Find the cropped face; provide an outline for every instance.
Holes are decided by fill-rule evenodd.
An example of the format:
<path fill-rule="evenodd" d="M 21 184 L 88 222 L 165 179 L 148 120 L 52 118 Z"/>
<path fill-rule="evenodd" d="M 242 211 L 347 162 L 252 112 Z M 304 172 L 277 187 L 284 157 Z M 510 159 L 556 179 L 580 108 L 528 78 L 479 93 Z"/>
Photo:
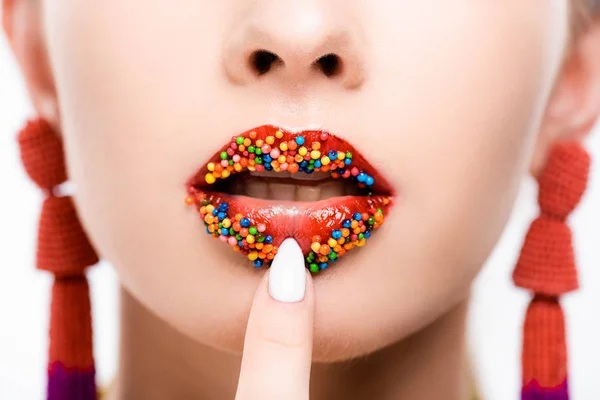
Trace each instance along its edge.
<path fill-rule="evenodd" d="M 242 1 L 105 0 L 101 2 L 50 0 L 42 2 L 45 38 L 57 92 L 60 126 L 81 218 L 101 256 L 115 266 L 123 286 L 153 312 L 200 343 L 239 353 L 253 293 L 279 242 L 293 236 L 302 244 L 315 280 L 316 296 L 315 359 L 338 360 L 365 354 L 399 340 L 434 320 L 468 295 L 469 286 L 501 234 L 523 175 L 527 172 L 546 105 L 559 69 L 569 30 L 568 3 L 560 0 L 451 1 L 299 1 L 276 0 Z"/>

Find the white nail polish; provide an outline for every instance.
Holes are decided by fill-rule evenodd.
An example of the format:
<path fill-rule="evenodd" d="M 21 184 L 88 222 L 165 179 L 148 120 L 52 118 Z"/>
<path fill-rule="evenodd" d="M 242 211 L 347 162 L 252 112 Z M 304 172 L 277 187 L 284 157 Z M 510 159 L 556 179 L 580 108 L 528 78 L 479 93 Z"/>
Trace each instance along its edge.
<path fill-rule="evenodd" d="M 276 300 L 280 302 L 292 303 L 302 301 L 305 295 L 306 283 L 306 276 L 304 258 L 301 249 L 296 241 L 290 238 L 285 240 L 279 247 L 276 255 L 271 265 L 269 273 L 269 294 Z"/>

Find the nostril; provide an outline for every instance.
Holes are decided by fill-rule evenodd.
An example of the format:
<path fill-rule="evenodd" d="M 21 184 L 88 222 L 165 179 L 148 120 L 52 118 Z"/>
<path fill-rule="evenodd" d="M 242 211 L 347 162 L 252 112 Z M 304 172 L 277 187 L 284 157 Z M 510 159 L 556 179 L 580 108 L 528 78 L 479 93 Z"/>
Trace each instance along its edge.
<path fill-rule="evenodd" d="M 341 72 L 342 64 L 340 57 L 335 54 L 328 54 L 323 56 L 316 60 L 314 64 L 328 77 L 333 77 Z"/>
<path fill-rule="evenodd" d="M 264 50 L 258 50 L 253 52 L 250 58 L 251 67 L 255 70 L 258 75 L 262 75 L 270 71 L 274 64 L 282 61 L 277 55 L 271 52 Z"/>
<path fill-rule="evenodd" d="M 253 51 L 250 56 L 248 61 L 251 69 L 256 75 L 260 76 L 267 73 L 277 66 L 282 66 L 286 63 L 276 54 L 267 50 L 262 49 Z M 330 53 L 322 56 L 312 63 L 312 67 L 316 69 L 327 77 L 333 77 L 338 75 L 342 72 L 343 64 L 341 57 L 334 53 Z"/>

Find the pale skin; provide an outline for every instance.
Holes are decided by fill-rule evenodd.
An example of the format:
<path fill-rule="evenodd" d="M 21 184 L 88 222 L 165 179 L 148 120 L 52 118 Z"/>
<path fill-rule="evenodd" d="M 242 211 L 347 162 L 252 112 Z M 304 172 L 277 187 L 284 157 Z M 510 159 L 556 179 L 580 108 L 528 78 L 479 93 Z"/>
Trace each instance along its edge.
<path fill-rule="evenodd" d="M 100 255 L 116 267 L 121 285 L 121 341 L 118 374 L 109 399 L 208 399 L 293 399 L 361 399 L 386 398 L 467 400 L 470 394 L 464 334 L 470 285 L 497 241 L 509 215 L 522 176 L 542 169 L 551 145 L 559 140 L 580 140 L 591 130 L 600 112 L 600 20 L 580 21 L 565 0 L 445 1 L 228 0 L 210 1 L 134 0 L 130 1 L 3 0 L 3 23 L 38 114 L 49 121 L 64 140 L 70 179 L 76 184 L 75 200 L 83 223 Z M 240 257 L 212 241 L 182 203 L 184 181 L 230 136 L 269 121 L 288 126 L 320 125 L 348 139 L 383 172 L 402 197 L 376 239 L 323 275 L 308 279 L 304 301 L 282 305 L 268 295 L 266 273 L 248 268 Z M 263 48 L 276 53 L 284 63 L 259 78 L 246 60 L 250 51 Z M 336 53 L 346 67 L 332 78 L 313 68 L 314 60 L 328 53 Z M 294 386 L 294 398 L 280 391 Z"/>

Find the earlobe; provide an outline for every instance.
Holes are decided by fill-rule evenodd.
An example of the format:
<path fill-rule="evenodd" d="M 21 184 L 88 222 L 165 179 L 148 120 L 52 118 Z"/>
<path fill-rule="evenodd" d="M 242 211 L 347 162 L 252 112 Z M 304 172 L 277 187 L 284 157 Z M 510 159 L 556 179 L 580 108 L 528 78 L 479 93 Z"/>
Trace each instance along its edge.
<path fill-rule="evenodd" d="M 22 72 L 31 101 L 38 115 L 49 123 L 54 129 L 58 130 L 59 120 L 56 91 L 52 72 L 49 65 L 43 32 L 40 2 L 31 0 L 2 0 L 2 22 L 7 38 Z"/>
<path fill-rule="evenodd" d="M 530 168 L 532 175 L 536 176 L 545 163 L 549 151 L 555 142 L 581 140 L 594 128 L 600 114 L 600 17 L 590 22 L 586 30 L 579 33 L 565 58 L 564 64 L 555 84 L 555 87 L 547 107 Z"/>

